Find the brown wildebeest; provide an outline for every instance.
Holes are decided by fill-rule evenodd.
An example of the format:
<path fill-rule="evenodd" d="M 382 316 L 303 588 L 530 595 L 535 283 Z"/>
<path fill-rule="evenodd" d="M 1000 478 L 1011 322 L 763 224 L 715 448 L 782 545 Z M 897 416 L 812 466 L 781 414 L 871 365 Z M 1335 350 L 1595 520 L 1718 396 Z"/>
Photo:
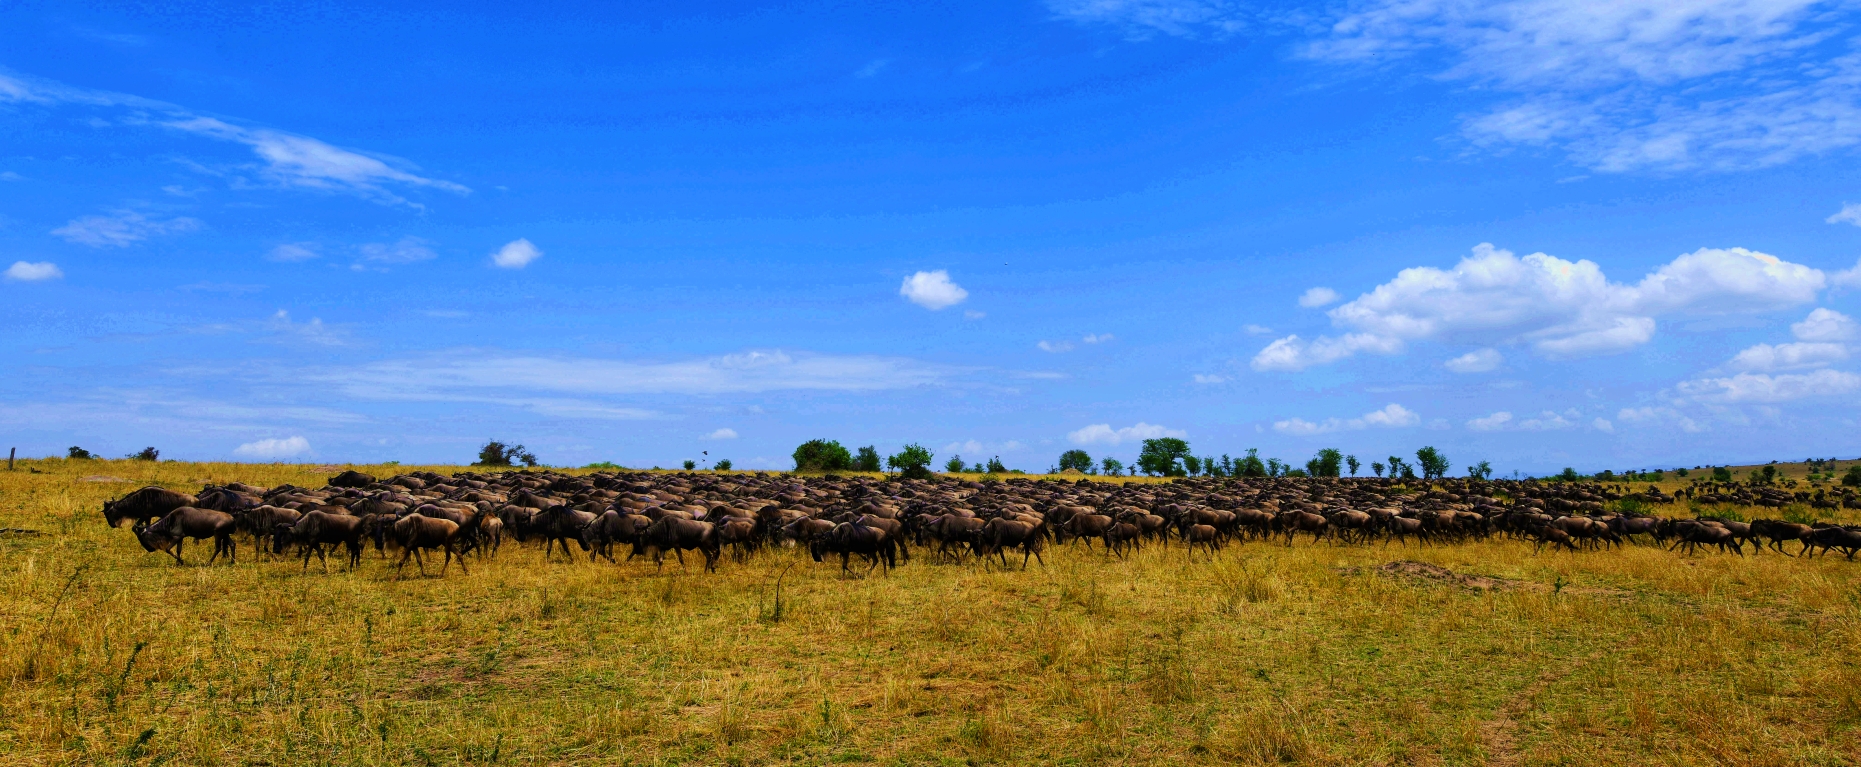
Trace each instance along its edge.
<path fill-rule="evenodd" d="M 967 543 L 973 543 L 985 524 L 984 520 L 975 517 L 956 514 L 946 514 L 928 519 L 921 528 L 938 542 L 938 556 L 943 557 L 951 555 L 951 547 Z"/>
<path fill-rule="evenodd" d="M 746 561 L 757 539 L 757 528 L 754 520 L 743 517 L 721 516 L 713 524 L 720 547 L 725 546 L 732 546 L 736 560 L 740 562 Z"/>
<path fill-rule="evenodd" d="M 272 538 L 274 554 L 281 554 L 288 544 L 295 543 L 300 547 L 303 563 L 302 569 L 307 570 L 308 560 L 313 553 L 318 557 L 324 571 L 328 572 L 325 546 L 343 545 L 348 549 L 350 569 L 359 565 L 363 546 L 362 542 L 373 516 L 363 517 L 312 510 L 292 523 L 275 525 Z"/>
<path fill-rule="evenodd" d="M 103 513 L 110 527 L 119 527 L 126 519 L 145 526 L 152 520 L 156 520 L 179 508 L 193 506 L 196 497 L 154 486 L 148 486 L 133 492 L 118 500 L 105 502 Z"/>
<path fill-rule="evenodd" d="M 781 537 L 797 543 L 804 544 L 811 542 L 814 538 L 826 534 L 834 528 L 835 524 L 831 521 L 806 517 L 801 517 L 790 522 L 782 527 L 780 531 Z"/>
<path fill-rule="evenodd" d="M 662 517 L 650 524 L 635 543 L 636 554 L 642 547 L 651 547 L 656 566 L 663 568 L 663 551 L 672 550 L 678 558 L 682 568 L 685 564 L 682 554 L 683 550 L 698 549 L 706 558 L 705 568 L 707 572 L 715 572 L 721 549 L 714 526 L 709 523 L 669 515 Z"/>
<path fill-rule="evenodd" d="M 532 530 L 545 536 L 546 544 L 545 556 L 547 560 L 553 546 L 559 543 L 565 554 L 572 556 L 568 546 L 570 540 L 579 538 L 580 531 L 596 518 L 596 514 L 564 505 L 557 505 L 539 511 L 531 519 Z"/>
<path fill-rule="evenodd" d="M 212 538 L 215 543 L 215 549 L 207 564 L 212 564 L 222 552 L 228 556 L 229 562 L 235 561 L 236 547 L 232 536 L 238 525 L 232 515 L 223 512 L 183 506 L 168 513 L 155 522 L 137 529 L 136 534 L 141 545 L 150 553 L 158 550 L 170 553 L 178 564 L 183 564 L 182 549 L 185 540 L 189 538 L 198 540 Z"/>
<path fill-rule="evenodd" d="M 858 554 L 870 561 L 868 572 L 883 563 L 887 573 L 895 566 L 895 547 L 892 537 L 883 529 L 854 522 L 839 523 L 827 534 L 814 538 L 810 543 L 810 554 L 815 562 L 823 562 L 826 554 L 837 553 L 842 556 L 843 572 L 850 570 L 850 555 Z"/>
<path fill-rule="evenodd" d="M 991 553 L 998 555 L 1004 567 L 1009 565 L 1004 551 L 1010 547 L 1020 547 L 1024 554 L 1023 570 L 1027 568 L 1030 557 L 1045 564 L 1041 553 L 1045 541 L 1041 527 L 1032 522 L 1020 519 L 993 518 L 987 521 L 977 535 L 978 553 L 985 561 Z"/>
<path fill-rule="evenodd" d="M 646 516 L 609 509 L 581 530 L 580 537 L 583 548 L 589 551 L 591 563 L 598 554 L 613 563 L 619 564 L 612 555 L 612 545 L 617 542 L 637 544 L 642 533 L 652 523 Z M 629 555 L 629 560 L 640 553 L 636 544 L 634 552 Z"/>
<path fill-rule="evenodd" d="M 1217 529 L 1213 525 L 1198 524 L 1188 526 L 1182 530 L 1182 536 L 1187 544 L 1187 551 L 1192 559 L 1194 549 L 1199 545 L 1203 547 L 1212 559 L 1219 548 L 1219 537 Z"/>
<path fill-rule="evenodd" d="M 268 548 L 277 526 L 294 524 L 302 515 L 296 510 L 267 505 L 263 505 L 241 512 L 233 512 L 238 525 L 252 535 L 255 549 L 262 553 Z"/>
<path fill-rule="evenodd" d="M 1102 540 L 1109 551 L 1123 560 L 1125 548 L 1141 548 L 1142 527 L 1133 522 L 1118 522 L 1108 529 L 1102 535 Z"/>
<path fill-rule="evenodd" d="M 1056 543 L 1064 543 L 1067 539 L 1084 540 L 1088 549 L 1093 538 L 1103 539 L 1105 534 L 1116 522 L 1112 516 L 1094 513 L 1075 513 L 1065 524 L 1054 527 Z"/>
<path fill-rule="evenodd" d="M 1780 553 L 1787 553 L 1780 544 L 1786 540 L 1796 540 L 1802 543 L 1798 556 L 1808 551 L 1810 547 L 1809 538 L 1816 529 L 1808 525 L 1768 519 L 1760 519 L 1750 522 L 1750 529 L 1754 537 L 1768 539 L 1768 543 L 1760 542 L 1758 547 L 1760 551 L 1767 546 Z"/>
<path fill-rule="evenodd" d="M 440 573 L 443 578 L 451 561 L 456 557 L 461 564 L 462 571 L 469 573 L 464 557 L 457 550 L 457 544 L 463 534 L 471 531 L 448 519 L 411 514 L 394 522 L 391 529 L 392 538 L 403 550 L 403 555 L 395 568 L 398 574 L 409 557 L 413 557 L 420 569 L 421 575 L 425 576 L 423 550 L 430 549 L 443 549 L 447 554 Z"/>
<path fill-rule="evenodd" d="M 885 517 L 869 514 L 863 514 L 852 521 L 856 524 L 879 529 L 886 532 L 897 557 L 909 561 L 910 557 L 908 547 L 905 540 L 906 527 L 904 522 L 892 517 Z"/>
<path fill-rule="evenodd" d="M 1825 555 L 1831 549 L 1839 549 L 1845 552 L 1847 559 L 1853 560 L 1857 552 L 1861 550 L 1861 529 L 1839 526 L 1815 527 L 1807 539 L 1809 546 L 1818 549 L 1818 555 Z"/>
<path fill-rule="evenodd" d="M 1314 544 L 1323 536 L 1328 525 L 1327 521 L 1323 515 L 1297 510 L 1283 512 L 1276 517 L 1275 522 L 1286 535 L 1287 546 L 1291 546 L 1296 533 L 1302 531 L 1312 532 Z"/>

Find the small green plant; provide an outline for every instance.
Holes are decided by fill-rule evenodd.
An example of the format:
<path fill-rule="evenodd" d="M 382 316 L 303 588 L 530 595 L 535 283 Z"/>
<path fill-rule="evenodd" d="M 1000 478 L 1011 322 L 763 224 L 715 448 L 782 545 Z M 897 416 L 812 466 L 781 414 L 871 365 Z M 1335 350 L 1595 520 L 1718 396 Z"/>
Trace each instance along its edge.
<path fill-rule="evenodd" d="M 697 465 L 696 461 L 692 460 L 685 460 L 682 464 L 683 469 L 687 471 L 695 470 Z"/>
<path fill-rule="evenodd" d="M 146 447 L 140 451 L 127 456 L 128 459 L 154 462 L 159 460 L 159 452 L 155 447 Z"/>
<path fill-rule="evenodd" d="M 732 461 L 728 459 L 721 459 L 715 462 L 713 469 L 717 471 L 730 471 L 733 467 Z"/>
<path fill-rule="evenodd" d="M 94 454 L 83 448 L 76 446 L 72 446 L 68 448 L 68 459 L 77 460 L 89 460 L 97 458 Z"/>
<path fill-rule="evenodd" d="M 527 467 L 534 467 L 538 465 L 537 457 L 525 449 L 522 444 L 508 445 L 498 440 L 489 440 L 482 446 L 474 466 L 497 467 L 509 467 L 521 464 Z"/>
<path fill-rule="evenodd" d="M 903 477 L 913 479 L 931 479 L 930 467 L 934 454 L 929 449 L 915 443 L 906 445 L 899 453 L 889 457 L 886 462 L 889 467 L 900 472 Z"/>

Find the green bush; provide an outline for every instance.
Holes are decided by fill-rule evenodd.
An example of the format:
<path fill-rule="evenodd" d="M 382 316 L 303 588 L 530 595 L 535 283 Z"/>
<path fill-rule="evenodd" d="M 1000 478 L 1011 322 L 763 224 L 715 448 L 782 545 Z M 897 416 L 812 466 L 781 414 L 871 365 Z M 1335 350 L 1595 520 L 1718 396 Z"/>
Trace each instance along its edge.
<path fill-rule="evenodd" d="M 1089 474 L 1093 469 L 1093 462 L 1086 450 L 1074 449 L 1063 452 L 1058 461 L 1058 471 L 1064 471 L 1070 469 Z"/>
<path fill-rule="evenodd" d="M 932 477 L 928 467 L 932 464 L 933 454 L 928 448 L 912 443 L 905 446 L 899 453 L 887 458 L 887 465 L 900 472 L 904 478 L 927 479 Z"/>
<path fill-rule="evenodd" d="M 837 441 L 821 439 L 815 439 L 804 443 L 796 448 L 792 455 L 797 472 L 821 472 L 853 470 L 853 458 L 851 453 Z"/>
<path fill-rule="evenodd" d="M 1846 473 L 1842 477 L 1841 484 L 1845 486 L 1856 487 L 1861 485 L 1861 464 L 1858 464 L 1850 466 Z"/>
<path fill-rule="evenodd" d="M 865 446 L 859 448 L 853 462 L 853 470 L 864 472 L 878 472 L 882 470 L 880 457 L 875 446 Z"/>

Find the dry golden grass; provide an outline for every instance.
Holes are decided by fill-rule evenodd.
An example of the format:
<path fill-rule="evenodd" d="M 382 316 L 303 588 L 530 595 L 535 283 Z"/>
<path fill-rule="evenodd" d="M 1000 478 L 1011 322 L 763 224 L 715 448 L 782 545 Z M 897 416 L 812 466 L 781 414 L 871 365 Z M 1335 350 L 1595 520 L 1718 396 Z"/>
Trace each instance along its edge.
<path fill-rule="evenodd" d="M 543 559 L 539 548 L 510 546 L 466 575 L 397 578 L 373 553 L 355 573 L 260 559 L 242 537 L 238 564 L 178 567 L 101 522 L 100 502 L 148 482 L 193 491 L 202 481 L 319 485 L 329 473 L 302 466 L 49 461 L 0 474 L 0 527 L 42 530 L 44 535 L 0 535 L 0 761 L 9 764 L 858 764 L 1854 764 L 1861 761 L 1861 562 L 1762 555 L 1685 557 L 1641 545 L 1606 553 L 1534 553 L 1509 541 L 1421 548 L 1247 543 L 1190 563 L 1181 547 L 1151 547 L 1124 563 L 1068 546 L 1026 572 L 915 560 L 889 576 L 848 577 L 787 550 L 724 564 L 719 574 Z M 1490 590 L 1384 573 L 1377 566 L 1405 558 L 1503 581 Z M 83 482 L 85 475 L 117 476 L 129 482 Z M 778 607 L 773 582 L 786 569 Z"/>

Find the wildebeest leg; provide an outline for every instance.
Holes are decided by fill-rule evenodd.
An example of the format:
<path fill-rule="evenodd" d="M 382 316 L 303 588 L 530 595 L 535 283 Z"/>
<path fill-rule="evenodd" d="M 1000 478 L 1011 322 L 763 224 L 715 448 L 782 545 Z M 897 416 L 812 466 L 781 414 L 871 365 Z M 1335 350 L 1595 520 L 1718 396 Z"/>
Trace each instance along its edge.
<path fill-rule="evenodd" d="M 417 547 L 414 549 L 415 555 L 415 560 L 423 577 L 425 576 L 424 567 L 424 561 L 423 550 Z"/>
<path fill-rule="evenodd" d="M 361 540 L 356 540 L 347 542 L 347 547 L 349 555 L 348 568 L 352 570 L 359 566 L 363 550 Z"/>
<path fill-rule="evenodd" d="M 686 563 L 682 555 L 684 549 L 681 545 L 680 547 L 675 547 L 674 551 L 680 564 L 682 569 L 686 568 Z"/>
<path fill-rule="evenodd" d="M 328 573 L 326 552 L 322 543 L 315 544 L 315 551 L 320 563 L 323 573 Z"/>
<path fill-rule="evenodd" d="M 185 539 L 176 539 L 174 546 L 168 551 L 174 558 L 178 565 L 184 564 L 181 552 Z"/>
<path fill-rule="evenodd" d="M 706 571 L 714 573 L 718 562 L 721 557 L 721 549 L 717 548 L 701 548 L 701 552 L 706 556 Z"/>
<path fill-rule="evenodd" d="M 398 562 L 395 568 L 397 575 L 402 571 L 408 558 L 414 554 L 415 550 L 416 549 L 408 548 L 403 550 L 403 555 Z"/>

